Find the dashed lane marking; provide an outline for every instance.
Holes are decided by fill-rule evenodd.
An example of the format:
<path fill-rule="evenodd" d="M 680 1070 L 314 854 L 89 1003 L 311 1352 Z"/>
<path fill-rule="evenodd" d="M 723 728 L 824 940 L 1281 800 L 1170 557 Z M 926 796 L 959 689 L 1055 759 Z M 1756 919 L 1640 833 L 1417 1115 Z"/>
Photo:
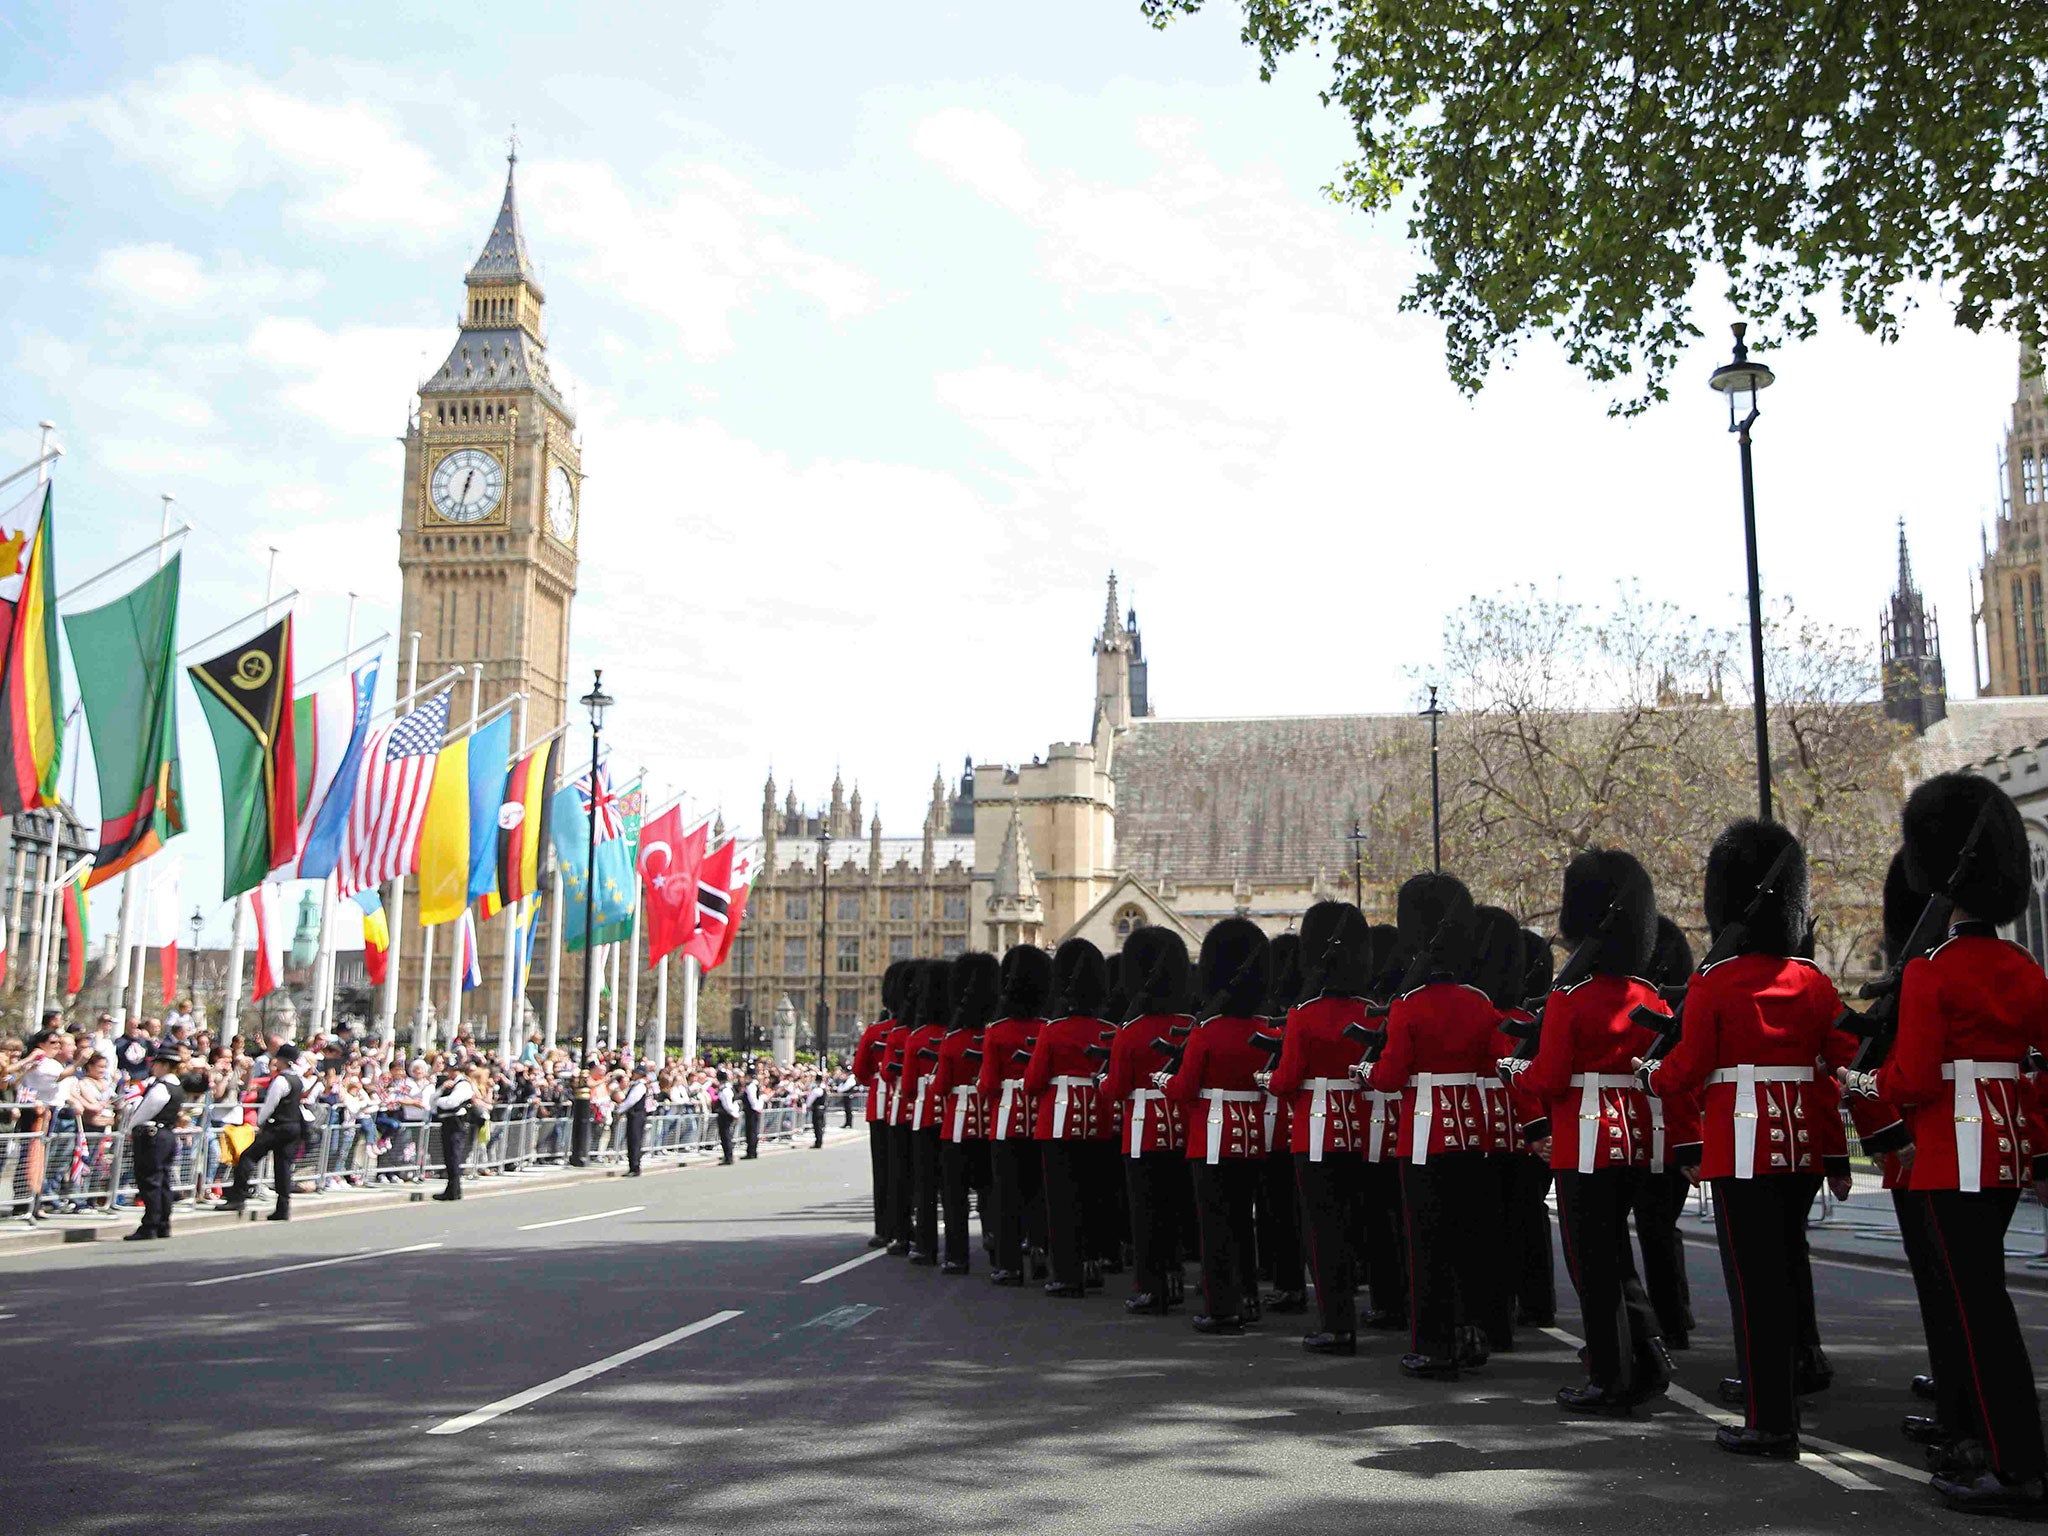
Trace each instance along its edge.
<path fill-rule="evenodd" d="M 187 1282 L 189 1288 L 207 1287 L 239 1281 L 353 1263 L 440 1248 L 445 1245 L 439 1242 L 423 1243 L 320 1260 L 273 1267 L 254 1271 Z"/>
<path fill-rule="evenodd" d="M 637 1205 L 522 1225 L 515 1229 L 523 1232 L 570 1225 L 639 1212 L 647 1208 L 643 1205 Z"/>
<path fill-rule="evenodd" d="M 804 1279 L 800 1284 L 813 1285 L 828 1281 L 885 1255 L 887 1250 L 878 1248 Z"/>
<path fill-rule="evenodd" d="M 651 1339 L 473 1411 L 428 1428 L 427 1435 L 458 1434 L 605 1373 L 682 1340 L 712 1329 L 743 1315 L 741 1310 L 725 1310 Z"/>

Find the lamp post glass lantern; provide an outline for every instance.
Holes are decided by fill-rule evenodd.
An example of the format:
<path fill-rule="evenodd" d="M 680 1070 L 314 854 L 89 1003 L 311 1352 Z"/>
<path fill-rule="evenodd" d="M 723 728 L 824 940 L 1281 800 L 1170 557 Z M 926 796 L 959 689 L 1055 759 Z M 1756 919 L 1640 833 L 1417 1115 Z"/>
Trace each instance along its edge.
<path fill-rule="evenodd" d="M 585 941 L 584 956 L 585 978 L 585 1006 L 577 1053 L 579 1064 L 586 1059 L 589 1045 L 596 1035 L 598 993 L 593 969 L 595 950 L 594 918 L 595 904 L 595 857 L 597 845 L 598 797 L 601 734 L 606 713 L 615 701 L 602 688 L 602 669 L 595 669 L 593 676 L 593 689 L 579 700 L 586 710 L 591 725 L 590 802 L 588 821 L 588 842 L 585 878 Z"/>
<path fill-rule="evenodd" d="M 200 994 L 200 958 L 201 936 L 204 924 L 203 911 L 195 905 L 195 909 L 189 921 L 193 936 L 190 988 L 195 996 Z"/>
<path fill-rule="evenodd" d="M 1759 566 L 1750 428 L 1759 415 L 1758 395 L 1776 381 L 1772 369 L 1750 358 L 1745 342 L 1746 324 L 1739 322 L 1732 325 L 1734 348 L 1731 361 L 1715 369 L 1709 385 L 1726 396 L 1729 408 L 1729 431 L 1738 437 L 1747 566 L 1755 743 L 1759 817 L 1767 821 L 1773 817 Z"/>
<path fill-rule="evenodd" d="M 816 1046 L 821 1069 L 827 1053 L 829 1040 L 829 1018 L 827 1010 L 827 970 L 829 875 L 829 857 L 832 835 L 821 821 L 819 846 L 820 884 L 819 888 L 820 902 Z"/>
<path fill-rule="evenodd" d="M 1439 752 L 1439 722 L 1445 712 L 1438 703 L 1438 685 L 1429 685 L 1429 706 L 1419 713 L 1429 720 L 1431 733 L 1430 754 L 1433 872 L 1441 874 L 1441 814 Z"/>

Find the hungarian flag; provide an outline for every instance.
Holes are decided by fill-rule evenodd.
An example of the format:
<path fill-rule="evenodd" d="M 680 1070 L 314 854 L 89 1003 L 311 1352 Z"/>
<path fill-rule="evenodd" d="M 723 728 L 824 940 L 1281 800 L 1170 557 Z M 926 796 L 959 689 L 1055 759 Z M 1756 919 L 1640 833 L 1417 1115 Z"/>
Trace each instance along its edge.
<path fill-rule="evenodd" d="M 756 866 L 751 858 L 742 855 L 733 879 L 726 930 L 713 963 L 705 968 L 707 972 L 723 965 L 729 957 L 741 927 Z"/>
<path fill-rule="evenodd" d="M 497 870 L 495 888 L 482 895 L 487 917 L 538 891 L 543 850 L 547 847 L 550 813 L 556 792 L 557 741 L 547 741 L 527 752 L 509 771 L 497 817 Z"/>
<path fill-rule="evenodd" d="M 375 887 L 357 893 L 351 898 L 363 912 L 364 959 L 368 978 L 373 985 L 381 987 L 386 980 L 389 944 L 389 929 L 384 907 Z"/>
<path fill-rule="evenodd" d="M 289 927 L 282 886 L 268 881 L 257 884 L 250 899 L 255 915 L 256 941 L 255 971 L 252 1000 L 259 1002 L 283 985 L 285 960 L 289 939 Z"/>
<path fill-rule="evenodd" d="M 58 654 L 57 606 L 54 582 L 52 487 L 43 483 L 12 510 L 0 514 L 0 814 L 11 814 L 56 804 L 64 708 Z"/>
<path fill-rule="evenodd" d="M 180 596 L 181 557 L 173 556 L 162 568 L 122 598 L 64 620 L 94 754 L 101 809 L 99 844 L 89 881 L 94 886 L 153 856 L 184 828 L 177 731 L 175 630 Z"/>
<path fill-rule="evenodd" d="M 64 992 L 75 995 L 83 989 L 88 938 L 88 917 L 86 892 L 89 883 L 87 870 L 81 870 L 78 875 L 64 885 L 61 893 L 63 930 L 66 950 Z"/>
<path fill-rule="evenodd" d="M 705 856 L 700 865 L 697 883 L 698 918 L 693 936 L 682 946 L 685 953 L 696 958 L 701 966 L 708 970 L 716 964 L 724 947 L 729 926 L 730 896 L 737 843 L 729 838 Z"/>
<path fill-rule="evenodd" d="M 224 838 L 223 896 L 230 899 L 261 884 L 270 871 L 298 857 L 297 808 L 298 774 L 292 688 L 292 617 L 289 613 L 261 635 L 189 669 L 214 738 L 221 779 Z"/>
<path fill-rule="evenodd" d="M 647 943 L 647 964 L 652 969 L 695 934 L 697 920 L 697 876 L 707 848 L 709 817 L 703 818 L 686 830 L 679 804 L 642 828 L 639 847 L 639 871 L 643 889 L 643 929 Z"/>

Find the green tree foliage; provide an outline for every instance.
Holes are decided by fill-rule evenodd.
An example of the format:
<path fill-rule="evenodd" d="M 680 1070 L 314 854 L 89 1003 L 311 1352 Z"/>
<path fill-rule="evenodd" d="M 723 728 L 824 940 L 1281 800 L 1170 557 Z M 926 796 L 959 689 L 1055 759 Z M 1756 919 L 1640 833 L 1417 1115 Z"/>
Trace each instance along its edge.
<path fill-rule="evenodd" d="M 1527 334 L 1550 333 L 1592 379 L 1626 382 L 1615 409 L 1632 412 L 1663 396 L 1670 366 L 1697 330 L 1689 301 L 1703 265 L 1728 274 L 1727 299 L 1768 344 L 1811 335 L 1826 294 L 1864 331 L 1895 338 L 1913 285 L 1938 281 L 1959 325 L 2001 327 L 2039 345 L 2048 281 L 2048 5 L 2041 0 L 1244 0 L 1244 35 L 1269 79 L 1284 57 L 1308 49 L 1332 63 L 1324 100 L 1350 115 L 1360 151 L 1330 189 L 1342 201 L 1372 212 L 1404 202 L 1428 264 L 1402 303 L 1446 324 L 1449 373 L 1468 392 Z M 1205 0 L 1140 0 L 1155 26 L 1200 9 Z"/>

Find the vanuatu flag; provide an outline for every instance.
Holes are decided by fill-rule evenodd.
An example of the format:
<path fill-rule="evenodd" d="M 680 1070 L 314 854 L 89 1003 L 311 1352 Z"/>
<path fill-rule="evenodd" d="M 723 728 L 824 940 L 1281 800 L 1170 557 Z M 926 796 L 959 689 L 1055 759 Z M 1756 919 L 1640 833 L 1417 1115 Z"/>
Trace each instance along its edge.
<path fill-rule="evenodd" d="M 94 751 L 101 809 L 100 843 L 88 883 L 94 886 L 159 851 L 167 840 L 183 831 L 175 688 L 175 634 L 181 575 L 180 557 L 173 556 L 159 571 L 120 599 L 64 620 Z"/>
<path fill-rule="evenodd" d="M 9 814 L 56 804 L 62 742 L 61 721 L 64 711 L 59 660 L 54 573 L 52 488 L 46 483 L 10 511 L 0 512 L 0 813 Z"/>
<path fill-rule="evenodd" d="M 497 872 L 496 889 L 482 898 L 488 916 L 539 890 L 542 854 L 547 845 L 552 805 L 556 795 L 557 741 L 544 741 L 529 751 L 509 770 L 498 815 Z"/>
<path fill-rule="evenodd" d="M 218 656 L 189 668 L 215 743 L 221 778 L 224 837 L 224 898 L 231 899 L 261 883 L 269 871 L 297 855 L 297 773 L 293 701 L 292 618 L 288 614 L 268 630 Z"/>

